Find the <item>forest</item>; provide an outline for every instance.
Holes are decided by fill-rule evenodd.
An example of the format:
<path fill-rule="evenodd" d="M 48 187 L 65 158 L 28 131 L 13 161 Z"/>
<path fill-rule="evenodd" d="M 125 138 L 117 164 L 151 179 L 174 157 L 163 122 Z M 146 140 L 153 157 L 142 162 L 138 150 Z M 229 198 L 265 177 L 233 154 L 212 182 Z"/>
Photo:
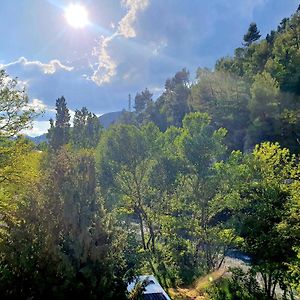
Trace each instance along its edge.
<path fill-rule="evenodd" d="M 300 292 L 300 13 L 300 8 L 290 17 L 285 19 L 263 39 L 256 24 L 252 22 L 243 38 L 242 47 L 235 49 L 233 56 L 220 58 L 212 70 L 199 68 L 196 77 L 191 79 L 188 70 L 182 69 L 166 81 L 162 94 L 156 100 L 149 89 L 138 92 L 116 122 L 105 130 L 101 125 L 97 116 L 84 107 L 76 110 L 72 127 L 67 101 L 63 96 L 56 100 L 56 119 L 51 120 L 46 142 L 36 145 L 20 133 L 30 126 L 38 113 L 30 106 L 26 91 L 19 88 L 18 81 L 2 70 L 0 77 L 0 299 L 142 299 L 140 293 L 127 293 L 126 286 L 136 275 L 153 274 L 165 289 L 187 286 L 204 276 L 221 268 L 230 251 L 238 251 L 251 258 L 247 268 L 230 268 L 229 275 L 214 281 L 204 290 L 203 299 L 221 300 L 226 299 L 296 299 Z"/>

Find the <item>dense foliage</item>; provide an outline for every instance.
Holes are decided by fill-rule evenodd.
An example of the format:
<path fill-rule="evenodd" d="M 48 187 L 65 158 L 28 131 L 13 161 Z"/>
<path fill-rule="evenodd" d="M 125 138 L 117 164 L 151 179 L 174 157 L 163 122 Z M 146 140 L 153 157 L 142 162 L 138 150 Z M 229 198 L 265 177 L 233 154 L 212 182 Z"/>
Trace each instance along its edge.
<path fill-rule="evenodd" d="M 300 14 L 298 10 L 291 18 L 283 20 L 278 28 L 262 40 L 256 24 L 252 23 L 244 37 L 244 47 L 236 49 L 234 57 L 221 58 L 216 64 L 215 70 L 199 69 L 195 80 L 189 82 L 189 73 L 185 68 L 166 81 L 164 92 L 154 102 L 152 92 L 146 89 L 135 96 L 133 113 L 129 96 L 129 111 L 124 111 L 117 123 L 104 130 L 100 125 L 97 116 L 84 108 L 75 111 L 73 128 L 70 123 L 70 114 L 64 96 L 56 100 L 56 120 L 50 120 L 51 126 L 47 134 L 48 145 L 38 148 L 19 134 L 21 130 L 28 127 L 35 113 L 30 107 L 25 91 L 18 90 L 17 81 L 0 72 L 0 294 L 3 299 L 73 299 L 79 297 L 85 299 L 134 299 L 140 295 L 126 295 L 126 284 L 136 274 L 154 274 L 165 287 L 191 283 L 197 278 L 221 267 L 230 250 L 240 250 L 252 259 L 247 271 L 233 269 L 230 277 L 223 278 L 207 292 L 214 299 L 294 299 L 295 292 L 300 292 L 300 168 L 299 160 L 300 118 L 300 52 L 299 48 Z"/>
<path fill-rule="evenodd" d="M 147 88 L 144 92 L 136 94 L 135 101 L 136 112 L 124 112 L 120 122 L 141 125 L 151 121 L 164 131 L 170 126 L 181 126 L 182 120 L 186 113 L 197 111 L 206 112 L 212 117 L 212 121 L 215 128 L 224 127 L 229 131 L 226 139 L 230 150 L 237 150 L 250 151 L 256 144 L 266 141 L 276 141 L 293 152 L 298 152 L 300 141 L 299 129 L 300 95 L 300 27 L 299 23 L 300 15 L 299 10 L 289 18 L 283 19 L 277 30 L 269 33 L 265 39 L 258 40 L 260 36 L 256 23 L 251 23 L 248 31 L 244 37 L 244 47 L 236 48 L 234 57 L 224 57 L 217 61 L 214 71 L 206 69 L 198 69 L 196 78 L 190 83 L 188 70 L 184 69 L 175 74 L 173 78 L 167 80 L 165 84 L 165 92 L 154 102 Z"/>

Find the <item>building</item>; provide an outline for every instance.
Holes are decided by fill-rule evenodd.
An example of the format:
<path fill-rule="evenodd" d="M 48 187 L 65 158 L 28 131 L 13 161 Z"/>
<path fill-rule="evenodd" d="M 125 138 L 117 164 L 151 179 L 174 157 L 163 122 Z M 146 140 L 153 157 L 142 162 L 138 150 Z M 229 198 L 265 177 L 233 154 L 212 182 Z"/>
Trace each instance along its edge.
<path fill-rule="evenodd" d="M 145 282 L 146 285 L 143 294 L 145 300 L 171 300 L 169 296 L 167 294 L 153 275 L 141 275 L 143 276 L 138 276 L 135 280 L 128 285 L 127 290 L 129 293 L 133 290 L 137 283 L 141 283 Z"/>

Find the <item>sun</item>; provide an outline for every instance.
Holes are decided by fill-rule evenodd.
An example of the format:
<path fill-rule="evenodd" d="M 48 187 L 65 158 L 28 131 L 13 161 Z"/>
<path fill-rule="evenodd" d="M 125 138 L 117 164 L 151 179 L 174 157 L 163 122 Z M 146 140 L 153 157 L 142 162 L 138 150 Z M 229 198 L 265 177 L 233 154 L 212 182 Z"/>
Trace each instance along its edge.
<path fill-rule="evenodd" d="M 88 13 L 85 7 L 79 4 L 70 4 L 69 6 L 65 8 L 65 15 L 64 15 L 67 21 L 72 27 L 77 28 L 82 28 L 89 24 L 88 15 Z"/>

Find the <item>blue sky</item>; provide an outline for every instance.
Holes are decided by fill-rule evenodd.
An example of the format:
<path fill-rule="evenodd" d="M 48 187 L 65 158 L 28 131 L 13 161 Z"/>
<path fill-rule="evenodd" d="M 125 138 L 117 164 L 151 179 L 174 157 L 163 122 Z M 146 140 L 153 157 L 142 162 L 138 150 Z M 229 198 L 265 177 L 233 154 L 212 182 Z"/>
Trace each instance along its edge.
<path fill-rule="evenodd" d="M 34 122 L 34 127 L 29 133 L 36 136 L 47 130 L 49 118 L 55 114 L 54 107 L 57 98 L 64 94 L 71 111 L 84 106 L 96 114 L 119 110 L 127 107 L 128 93 L 133 95 L 147 87 L 156 95 L 160 93 L 166 79 L 185 66 L 190 71 L 193 78 L 197 67 L 213 67 L 216 59 L 233 53 L 235 48 L 241 46 L 242 38 L 251 22 L 256 22 L 263 37 L 272 29 L 276 28 L 282 18 L 289 16 L 296 10 L 299 0 L 92 0 L 80 1 L 58 0 L 1 0 L 0 17 L 0 34 L 1 38 L 0 57 L 0 67 L 5 68 L 12 77 L 17 76 L 22 84 L 26 87 L 33 106 L 43 108 L 45 113 Z M 64 16 L 64 9 L 72 3 L 80 3 L 88 12 L 90 23 L 84 28 L 76 29 L 70 26 Z"/>

